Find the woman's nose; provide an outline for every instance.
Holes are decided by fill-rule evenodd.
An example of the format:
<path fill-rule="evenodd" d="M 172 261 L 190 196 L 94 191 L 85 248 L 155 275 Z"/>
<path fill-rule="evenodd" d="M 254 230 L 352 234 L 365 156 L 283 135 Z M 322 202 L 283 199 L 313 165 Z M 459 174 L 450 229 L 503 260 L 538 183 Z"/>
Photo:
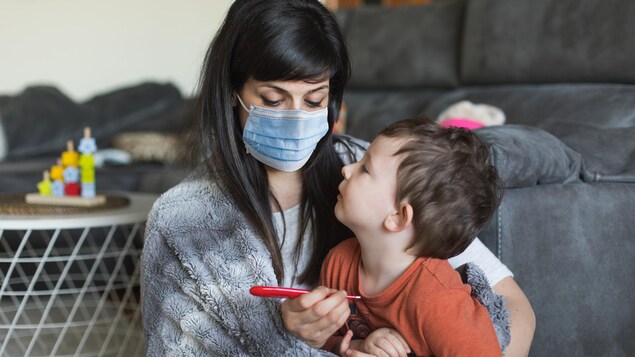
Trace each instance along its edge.
<path fill-rule="evenodd" d="M 302 110 L 302 101 L 300 100 L 293 100 L 292 104 L 292 108 L 289 109 L 296 110 Z"/>

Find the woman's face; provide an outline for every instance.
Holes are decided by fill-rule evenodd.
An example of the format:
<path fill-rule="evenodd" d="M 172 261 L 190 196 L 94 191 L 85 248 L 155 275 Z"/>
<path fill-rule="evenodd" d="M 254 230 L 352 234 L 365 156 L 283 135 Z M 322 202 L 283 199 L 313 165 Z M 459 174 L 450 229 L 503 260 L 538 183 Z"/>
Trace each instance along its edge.
<path fill-rule="evenodd" d="M 307 82 L 302 80 L 296 81 L 268 81 L 264 82 L 258 81 L 250 77 L 245 83 L 243 87 L 238 94 L 247 108 L 253 105 L 270 109 L 289 110 L 298 110 L 313 111 L 321 109 L 328 105 L 329 95 L 329 80 Z M 241 127 L 244 128 L 248 114 L 237 99 L 235 104 L 239 107 L 239 116 Z"/>

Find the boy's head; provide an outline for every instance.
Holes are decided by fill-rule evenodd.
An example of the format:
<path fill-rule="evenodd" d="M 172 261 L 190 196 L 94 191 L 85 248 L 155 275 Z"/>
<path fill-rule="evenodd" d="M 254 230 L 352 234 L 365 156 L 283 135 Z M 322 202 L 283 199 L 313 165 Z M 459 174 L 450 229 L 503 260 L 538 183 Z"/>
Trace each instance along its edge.
<path fill-rule="evenodd" d="M 356 163 L 343 168 L 344 180 L 340 185 L 340 195 L 335 209 L 336 217 L 359 235 L 365 231 L 390 228 L 389 217 L 393 211 L 397 213 L 397 222 L 412 222 L 416 236 L 409 247 L 415 255 L 445 259 L 457 255 L 468 246 L 497 208 L 502 194 L 502 184 L 490 162 L 487 148 L 473 132 L 459 128 L 443 128 L 429 119 L 407 119 L 395 123 L 384 129 L 372 143 L 363 159 Z"/>

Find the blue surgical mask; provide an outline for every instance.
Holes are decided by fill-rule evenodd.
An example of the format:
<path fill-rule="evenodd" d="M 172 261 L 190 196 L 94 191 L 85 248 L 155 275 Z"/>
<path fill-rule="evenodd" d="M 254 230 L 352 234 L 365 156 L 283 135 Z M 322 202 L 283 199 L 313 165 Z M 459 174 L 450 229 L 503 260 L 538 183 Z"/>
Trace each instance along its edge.
<path fill-rule="evenodd" d="M 315 111 L 293 110 L 273 110 L 252 105 L 247 109 L 241 98 L 237 96 L 242 106 L 248 113 L 247 121 L 243 130 L 243 139 L 247 152 L 259 161 L 268 166 L 281 171 L 291 172 L 302 168 L 310 158 L 318 143 L 328 131 L 328 109 L 324 108 Z"/>

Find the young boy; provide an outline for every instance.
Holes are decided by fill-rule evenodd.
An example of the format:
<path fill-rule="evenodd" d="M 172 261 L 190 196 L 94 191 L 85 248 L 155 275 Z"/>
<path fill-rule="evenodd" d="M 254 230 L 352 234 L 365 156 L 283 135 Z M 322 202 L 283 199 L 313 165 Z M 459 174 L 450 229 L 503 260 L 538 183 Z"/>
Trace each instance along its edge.
<path fill-rule="evenodd" d="M 487 147 L 471 132 L 456 128 L 443 128 L 428 119 L 409 119 L 395 123 L 383 130 L 370 146 L 361 161 L 342 168 L 344 179 L 340 186 L 335 212 L 337 218 L 354 232 L 356 237 L 343 242 L 331 250 L 323 265 L 320 284 L 336 289 L 345 289 L 349 294 L 361 295 L 362 299 L 355 302 L 347 324 L 322 347 L 345 356 L 352 349 L 373 354 L 380 350 L 389 355 L 403 355 L 408 345 L 417 356 L 501 356 L 501 351 L 493 325 L 487 311 L 471 294 L 470 286 L 462 283 L 461 277 L 445 260 L 462 252 L 471 242 L 496 209 L 501 197 L 501 184 L 494 168 L 489 163 Z"/>

